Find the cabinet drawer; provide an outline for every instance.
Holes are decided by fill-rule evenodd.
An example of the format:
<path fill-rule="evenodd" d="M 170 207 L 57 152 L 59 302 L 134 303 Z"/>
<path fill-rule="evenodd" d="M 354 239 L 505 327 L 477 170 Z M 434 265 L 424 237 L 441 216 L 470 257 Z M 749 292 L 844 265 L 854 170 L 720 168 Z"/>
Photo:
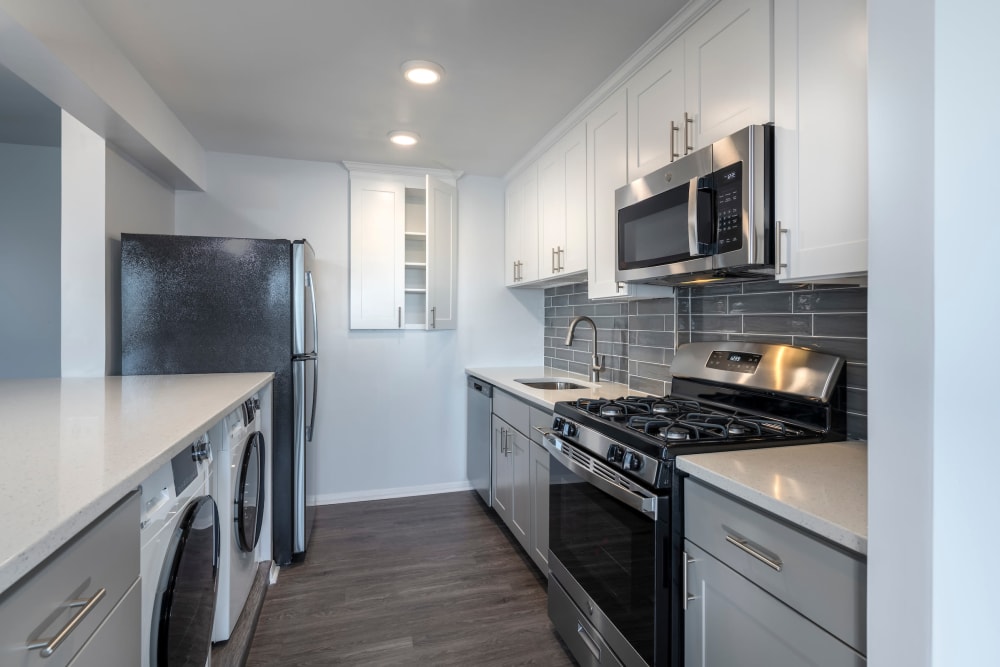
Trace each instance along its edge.
<path fill-rule="evenodd" d="M 686 479 L 684 486 L 685 537 L 864 655 L 866 651 L 866 562 L 860 557 L 846 552 L 726 495 L 711 489 L 691 479 Z"/>
<path fill-rule="evenodd" d="M 493 400 L 493 412 L 522 434 L 527 435 L 529 431 L 529 407 L 526 403 L 503 391 L 495 390 Z"/>
<path fill-rule="evenodd" d="M 529 406 L 529 430 L 528 434 L 531 440 L 536 443 L 542 444 L 542 436 L 535 428 L 548 428 L 552 426 L 553 417 L 552 413 L 540 409 L 533 406 Z"/>
<path fill-rule="evenodd" d="M 548 583 L 548 614 L 573 656 L 582 667 L 622 667 L 622 664 L 595 628 L 577 607 L 553 576 Z"/>
<path fill-rule="evenodd" d="M 68 667 L 133 667 L 141 663 L 141 626 L 140 622 L 141 610 L 141 583 L 137 580 L 121 602 L 112 611 L 72 661 Z"/>
<path fill-rule="evenodd" d="M 67 665 L 139 577 L 139 507 L 138 494 L 134 493 L 85 529 L 0 598 L 0 663 L 6 667 L 26 667 L 31 666 L 60 667 Z M 53 637 L 63 629 L 82 608 L 66 606 L 69 601 L 92 599 L 103 588 L 104 594 L 49 658 L 43 658 L 40 650 L 27 650 L 27 645 Z"/>

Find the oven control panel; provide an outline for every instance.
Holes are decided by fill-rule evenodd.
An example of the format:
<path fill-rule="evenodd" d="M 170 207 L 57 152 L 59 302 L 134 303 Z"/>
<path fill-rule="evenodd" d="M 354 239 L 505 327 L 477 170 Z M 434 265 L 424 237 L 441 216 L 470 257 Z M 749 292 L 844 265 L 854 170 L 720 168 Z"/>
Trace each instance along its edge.
<path fill-rule="evenodd" d="M 726 371 L 745 373 L 751 374 L 755 373 L 763 355 L 744 352 L 728 351 L 721 351 L 717 350 L 712 352 L 706 365 L 706 367 Z"/>

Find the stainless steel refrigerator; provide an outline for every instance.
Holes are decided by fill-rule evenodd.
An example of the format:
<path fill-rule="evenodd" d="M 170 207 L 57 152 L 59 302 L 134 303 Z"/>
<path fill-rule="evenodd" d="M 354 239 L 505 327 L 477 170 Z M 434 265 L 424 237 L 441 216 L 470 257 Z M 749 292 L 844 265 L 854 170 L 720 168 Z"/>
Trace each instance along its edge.
<path fill-rule="evenodd" d="M 122 295 L 122 375 L 274 371 L 273 393 L 272 478 L 273 555 L 278 564 L 286 564 L 306 552 L 313 521 L 313 508 L 307 505 L 306 449 L 311 443 L 316 420 L 318 381 L 318 321 L 313 277 L 314 253 L 307 241 L 272 240 L 185 236 L 123 234 L 121 269 Z"/>

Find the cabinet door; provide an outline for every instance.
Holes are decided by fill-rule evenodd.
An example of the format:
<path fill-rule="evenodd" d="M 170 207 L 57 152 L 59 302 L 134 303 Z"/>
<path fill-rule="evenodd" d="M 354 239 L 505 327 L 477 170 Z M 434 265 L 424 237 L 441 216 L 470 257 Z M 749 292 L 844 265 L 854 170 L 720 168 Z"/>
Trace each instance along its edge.
<path fill-rule="evenodd" d="M 585 123 L 581 123 L 560 142 L 564 168 L 564 207 L 565 226 L 564 241 L 559 259 L 560 275 L 585 271 L 587 267 L 587 254 L 586 181 L 587 171 L 586 128 Z"/>
<path fill-rule="evenodd" d="M 539 275 L 539 242 L 538 197 L 538 171 L 536 163 L 531 165 L 508 184 L 506 203 L 506 222 L 505 239 L 506 243 L 505 284 L 512 286 L 537 280 Z"/>
<path fill-rule="evenodd" d="M 351 177 L 350 288 L 351 329 L 401 329 L 404 288 L 405 189 L 402 183 L 361 177 Z"/>
<path fill-rule="evenodd" d="M 510 440 L 508 435 L 512 428 L 494 414 L 492 421 L 492 446 L 493 466 L 492 475 L 493 499 L 492 506 L 508 526 L 512 525 L 513 489 L 513 459 L 508 450 Z"/>
<path fill-rule="evenodd" d="M 641 69 L 626 83 L 628 114 L 628 167 L 627 180 L 632 181 L 671 162 L 673 154 L 683 154 L 683 119 L 685 108 L 685 52 L 682 38 L 671 44 Z M 671 121 L 678 130 L 671 133 Z"/>
<path fill-rule="evenodd" d="M 525 551 L 530 553 L 531 506 L 532 502 L 531 493 L 530 442 L 527 437 L 515 430 L 511 429 L 508 435 L 510 442 L 508 449 L 511 455 L 513 470 L 513 484 L 512 519 L 509 526 Z"/>
<path fill-rule="evenodd" d="M 867 51 L 866 4 L 864 0 L 846 0 L 830 3 L 814 0 L 775 0 L 775 178 L 782 186 L 776 189 L 775 214 L 784 233 L 778 233 L 779 255 L 778 279 L 787 280 L 834 279 L 847 275 L 859 275 L 867 272 Z"/>
<path fill-rule="evenodd" d="M 518 180 L 514 180 L 507 184 L 505 195 L 505 247 L 504 284 L 508 286 L 516 285 L 518 277 L 518 264 L 521 252 L 521 220 L 523 191 Z"/>
<path fill-rule="evenodd" d="M 686 142 L 684 153 L 688 146 L 698 149 L 751 124 L 761 124 L 771 121 L 771 0 L 722 0 L 684 32 L 685 58 L 685 109 L 694 122 L 681 133 Z"/>
<path fill-rule="evenodd" d="M 549 453 L 543 446 L 532 441 L 530 445 L 531 495 L 531 524 L 530 555 L 535 563 L 546 577 L 548 576 L 549 524 Z"/>
<path fill-rule="evenodd" d="M 541 244 L 540 251 L 539 277 L 543 278 L 586 270 L 586 126 L 582 123 L 567 134 L 538 160 L 538 207 Z"/>
<path fill-rule="evenodd" d="M 455 329 L 457 324 L 457 192 L 456 188 L 428 175 L 426 181 L 427 270 L 426 320 L 428 329 Z"/>
<path fill-rule="evenodd" d="M 687 566 L 687 607 L 684 613 L 684 667 L 730 667 L 737 664 L 743 667 L 862 667 L 866 659 L 850 648 L 690 542 L 686 540 Z"/>

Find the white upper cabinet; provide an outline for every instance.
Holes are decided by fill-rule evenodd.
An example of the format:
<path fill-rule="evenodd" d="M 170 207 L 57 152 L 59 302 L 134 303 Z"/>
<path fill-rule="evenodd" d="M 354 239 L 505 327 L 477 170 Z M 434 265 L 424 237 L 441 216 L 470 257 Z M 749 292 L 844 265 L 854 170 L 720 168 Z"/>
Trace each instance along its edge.
<path fill-rule="evenodd" d="M 539 269 L 539 278 L 564 277 L 568 274 L 581 274 L 587 269 L 586 168 L 587 153 L 585 124 L 581 123 L 544 154 L 537 164 L 539 185 L 538 206 L 541 234 Z"/>
<path fill-rule="evenodd" d="M 427 291 L 425 320 L 428 329 L 455 329 L 457 324 L 457 197 L 456 187 L 428 175 L 425 188 L 426 195 L 427 261 Z"/>
<path fill-rule="evenodd" d="M 695 150 L 727 136 L 751 124 L 762 124 L 772 120 L 771 49 L 771 0 L 722 0 L 684 33 L 685 61 L 685 105 L 689 122 L 685 134 Z"/>
<path fill-rule="evenodd" d="M 635 180 L 689 153 L 747 126 L 771 121 L 771 0 L 721 0 L 628 80 L 628 181 Z"/>
<path fill-rule="evenodd" d="M 380 166 L 345 163 L 351 171 L 350 234 L 350 328 L 355 329 L 412 329 L 431 330 L 454 329 L 457 321 L 457 196 L 454 182 L 417 173 L 413 170 L 387 167 L 392 172 L 359 171 L 358 167 L 373 169 Z"/>
<path fill-rule="evenodd" d="M 351 286 L 351 329 L 378 329 L 401 328 L 403 324 L 404 264 L 405 186 L 400 182 L 372 176 L 351 175 L 351 220 L 350 248 L 351 252 L 350 276 Z"/>
<path fill-rule="evenodd" d="M 587 143 L 587 173 L 586 206 L 588 242 L 588 295 L 590 299 L 670 296 L 672 288 L 616 282 L 615 277 L 617 224 L 616 219 L 615 190 L 627 184 L 628 150 L 626 89 L 620 88 L 589 115 L 586 121 Z"/>
<path fill-rule="evenodd" d="M 532 164 L 508 184 L 506 195 L 506 221 L 505 284 L 513 286 L 536 281 L 539 275 L 539 226 L 538 197 L 539 193 L 537 164 Z"/>
<path fill-rule="evenodd" d="M 777 231 L 778 279 L 793 281 L 823 280 L 853 282 L 867 272 L 867 29 L 865 0 L 839 0 L 831 3 L 820 0 L 774 0 L 775 101 L 775 215 Z"/>
<path fill-rule="evenodd" d="M 684 152 L 682 136 L 684 132 L 685 95 L 684 46 L 682 38 L 669 45 L 631 78 L 627 83 L 628 129 L 628 165 L 627 182 L 637 179 L 665 165 Z"/>

